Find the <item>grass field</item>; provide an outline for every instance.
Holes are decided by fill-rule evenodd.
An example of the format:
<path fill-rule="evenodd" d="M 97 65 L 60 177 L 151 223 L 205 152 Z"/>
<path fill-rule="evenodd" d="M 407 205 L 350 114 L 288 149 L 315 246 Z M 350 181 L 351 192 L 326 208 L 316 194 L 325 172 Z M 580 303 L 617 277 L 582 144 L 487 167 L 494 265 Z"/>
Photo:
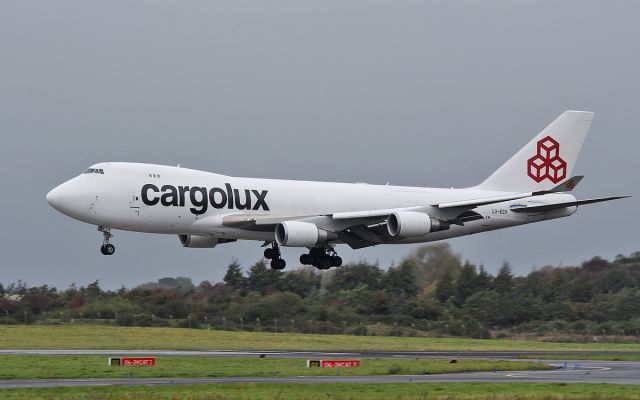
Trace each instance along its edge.
<path fill-rule="evenodd" d="M 254 358 L 250 359 L 203 357 L 160 357 L 155 367 L 143 367 L 107 366 L 107 356 L 9 356 L 0 356 L 0 379 L 45 379 L 68 378 L 125 378 L 133 376 L 137 378 L 166 377 L 239 377 L 325 376 L 338 374 L 338 370 L 325 368 L 306 368 L 306 359 L 264 359 Z M 340 375 L 432 374 L 458 372 L 551 369 L 546 365 L 530 362 L 519 362 L 480 360 L 460 360 L 452 365 L 448 360 L 428 359 L 364 359 L 361 367 L 340 369 Z"/>
<path fill-rule="evenodd" d="M 582 399 L 589 400 L 640 399 L 640 387 L 632 385 L 587 384 L 503 383 L 499 384 L 485 383 L 418 383 L 414 384 L 295 384 L 211 385 L 126 386 L 114 387 L 14 389 L 0 390 L 0 397 L 6 400 L 29 399 L 80 399 L 84 400 L 139 399 L 195 400 L 206 399 L 222 400 L 231 399 L 262 400 L 295 400 L 318 399 L 345 400 L 364 399 L 368 400 L 457 399 L 479 400 L 490 399 L 495 400 L 518 399 L 539 400 Z"/>
<path fill-rule="evenodd" d="M 0 326 L 0 349 L 85 349 L 214 350 L 304 350 L 363 351 L 392 350 L 458 351 L 471 350 L 500 351 L 640 351 L 640 344 L 590 344 L 503 340 L 490 340 L 289 334 L 234 332 L 165 328 L 136 328 L 77 325 L 35 326 Z M 404 384 L 281 384 L 108 386 L 65 388 L 0 389 L 1 399 L 168 399 L 174 400 L 225 399 L 277 400 L 300 399 L 374 400 L 401 399 L 446 399 L 459 398 L 472 400 L 537 399 L 640 399 L 640 386 L 630 385 L 518 383 L 408 383 Z M 157 367 L 108 367 L 106 356 L 32 356 L 0 355 L 0 379 L 67 378 L 190 377 L 335 375 L 338 371 L 327 369 L 306 369 L 305 359 L 286 359 L 264 358 L 238 359 L 206 357 L 159 357 Z M 429 374 L 468 371 L 549 368 L 536 363 L 495 361 L 460 360 L 452 365 L 445 360 L 423 359 L 364 359 L 362 368 L 340 369 L 340 375 Z"/>
<path fill-rule="evenodd" d="M 462 351 L 466 350 L 557 351 L 640 351 L 640 344 L 604 343 L 557 343 L 532 341 L 435 338 L 386 337 L 364 336 L 292 334 L 288 333 L 265 333 L 221 331 L 171 328 L 149 328 L 88 325 L 74 325 L 46 326 L 40 325 L 12 326 L 0 326 L 0 349 L 126 349 L 209 350 L 323 350 L 346 351 L 397 350 L 443 350 Z"/>

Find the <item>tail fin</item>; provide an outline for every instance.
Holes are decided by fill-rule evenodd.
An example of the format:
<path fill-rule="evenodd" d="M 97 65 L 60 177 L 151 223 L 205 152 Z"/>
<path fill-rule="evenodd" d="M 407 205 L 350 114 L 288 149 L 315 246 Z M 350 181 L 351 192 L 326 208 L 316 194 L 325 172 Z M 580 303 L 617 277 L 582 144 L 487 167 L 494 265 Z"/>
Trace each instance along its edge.
<path fill-rule="evenodd" d="M 593 112 L 579 111 L 565 111 L 550 124 L 531 141 L 513 156 L 476 188 L 482 189 L 513 192 L 531 192 L 552 189 L 570 176 L 594 116 Z"/>

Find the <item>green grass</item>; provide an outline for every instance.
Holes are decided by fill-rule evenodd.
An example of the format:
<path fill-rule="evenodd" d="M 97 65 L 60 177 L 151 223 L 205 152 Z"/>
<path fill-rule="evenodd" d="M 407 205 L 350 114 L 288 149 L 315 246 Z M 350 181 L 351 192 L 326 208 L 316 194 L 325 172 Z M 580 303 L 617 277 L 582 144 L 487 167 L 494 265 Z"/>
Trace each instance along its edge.
<path fill-rule="evenodd" d="M 533 341 L 436 338 L 383 337 L 365 336 L 292 334 L 288 333 L 260 333 L 168 328 L 151 328 L 86 325 L 62 325 L 58 326 L 29 325 L 25 326 L 0 326 L 0 349 L 148 349 L 189 350 L 330 350 L 339 351 L 406 350 L 443 350 L 462 351 L 466 350 L 559 351 L 640 351 L 640 344 L 606 343 L 558 343 Z"/>
<path fill-rule="evenodd" d="M 145 367 L 107 366 L 107 356 L 26 356 L 8 355 L 0 357 L 0 379 L 114 378 L 124 378 L 132 376 L 139 378 L 164 377 L 273 377 L 296 376 L 328 376 L 337 374 L 336 369 L 322 368 L 306 368 L 306 359 L 280 359 L 196 357 L 158 357 L 156 366 Z M 551 369 L 549 366 L 531 362 L 518 362 L 483 360 L 461 360 L 453 364 L 441 359 L 363 359 L 361 367 L 340 369 L 340 375 L 436 374 L 440 373 L 459 372 Z"/>
<path fill-rule="evenodd" d="M 255 384 L 136 386 L 126 386 L 70 388 L 5 389 L 0 391 L 0 397 L 6 400 L 29 399 L 62 399 L 101 400 L 142 399 L 148 400 L 163 399 L 171 400 L 230 399 L 263 400 L 271 399 L 286 400 L 326 399 L 337 400 L 347 400 L 362 399 L 371 400 L 450 399 L 491 400 L 522 399 L 535 400 L 564 399 L 611 400 L 616 399 L 640 399 L 640 387 L 632 385 L 517 383 L 416 383 L 408 384 Z"/>

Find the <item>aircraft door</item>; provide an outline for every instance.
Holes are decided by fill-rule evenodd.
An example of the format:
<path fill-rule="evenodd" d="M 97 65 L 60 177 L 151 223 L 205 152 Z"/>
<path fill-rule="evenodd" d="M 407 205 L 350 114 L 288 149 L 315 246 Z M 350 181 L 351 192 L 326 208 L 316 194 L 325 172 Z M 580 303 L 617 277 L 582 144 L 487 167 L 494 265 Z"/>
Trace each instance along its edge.
<path fill-rule="evenodd" d="M 140 194 L 134 191 L 135 192 L 132 192 L 130 197 L 129 202 L 130 209 L 134 215 L 139 216 L 140 216 L 141 209 L 141 205 Z"/>

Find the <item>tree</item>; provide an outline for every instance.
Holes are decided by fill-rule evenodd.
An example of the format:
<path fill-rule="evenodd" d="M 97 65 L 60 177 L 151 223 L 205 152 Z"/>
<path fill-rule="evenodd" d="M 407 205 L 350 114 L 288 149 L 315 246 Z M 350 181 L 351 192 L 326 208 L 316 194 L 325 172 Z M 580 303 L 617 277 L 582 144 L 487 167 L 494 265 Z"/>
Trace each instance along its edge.
<path fill-rule="evenodd" d="M 477 278 L 477 274 L 474 266 L 467 261 L 462 268 L 455 285 L 456 287 L 456 294 L 454 299 L 454 303 L 459 307 L 463 305 L 468 297 L 472 295 L 476 288 Z"/>
<path fill-rule="evenodd" d="M 23 296 L 20 301 L 31 313 L 36 314 L 51 310 L 54 306 L 59 296 L 58 296 L 55 288 L 50 288 L 46 285 L 38 287 L 27 288 Z"/>
<path fill-rule="evenodd" d="M 600 284 L 602 291 L 606 293 L 608 292 L 615 293 L 621 290 L 626 287 L 632 286 L 634 280 L 628 268 L 617 266 L 607 270 L 604 275 Z"/>
<path fill-rule="evenodd" d="M 568 286 L 568 294 L 570 299 L 574 302 L 589 302 L 593 298 L 595 291 L 595 284 L 589 275 L 589 274 L 583 272 L 577 271 L 578 276 L 571 281 Z"/>
<path fill-rule="evenodd" d="M 628 289 L 624 289 L 618 296 L 616 307 L 616 314 L 617 320 L 628 320 L 640 317 L 640 290 Z"/>
<path fill-rule="evenodd" d="M 239 263 L 235 259 L 228 267 L 225 275 L 223 279 L 224 283 L 235 290 L 245 289 L 247 285 L 247 279 L 243 275 L 241 267 Z"/>
<path fill-rule="evenodd" d="M 434 320 L 438 318 L 442 312 L 442 308 L 434 299 L 430 297 L 423 296 L 412 302 L 407 305 L 407 313 L 411 316 L 416 319 L 427 319 Z"/>
<path fill-rule="evenodd" d="M 451 251 L 449 244 L 444 243 L 422 246 L 415 250 L 416 251 L 407 258 L 413 260 L 416 264 L 418 271 L 418 281 L 421 286 L 427 286 L 438 280 L 441 276 L 448 272 L 454 279 L 460 273 L 461 267 L 460 256 Z"/>
<path fill-rule="evenodd" d="M 484 266 L 481 265 L 479 269 L 479 273 L 477 274 L 476 281 L 475 285 L 477 290 L 482 290 L 491 288 L 493 281 L 493 277 L 485 270 Z"/>
<path fill-rule="evenodd" d="M 321 288 L 321 279 L 322 277 L 315 268 L 304 268 L 296 270 L 288 271 L 281 277 L 279 284 L 279 289 L 282 291 L 294 293 L 301 297 L 306 297 L 317 290 Z"/>
<path fill-rule="evenodd" d="M 383 279 L 382 284 L 383 288 L 393 294 L 400 294 L 407 297 L 411 297 L 416 296 L 419 292 L 420 288 L 417 282 L 417 267 L 413 260 L 405 260 L 397 267 L 390 267 Z"/>
<path fill-rule="evenodd" d="M 356 264 L 350 264 L 337 269 L 336 270 L 331 280 L 327 285 L 327 290 L 335 292 L 342 290 L 351 290 L 359 286 L 364 286 L 370 290 L 374 290 L 380 288 L 382 276 L 382 272 L 378 266 L 366 263 L 367 262 L 360 262 Z"/>
<path fill-rule="evenodd" d="M 277 288 L 282 273 L 283 272 L 269 268 L 264 260 L 260 260 L 251 267 L 247 278 L 249 290 L 259 292 L 265 294 Z"/>
<path fill-rule="evenodd" d="M 447 272 L 437 280 L 435 293 L 436 299 L 441 303 L 445 303 L 448 299 L 456 295 L 456 290 L 451 274 Z"/>
<path fill-rule="evenodd" d="M 506 294 L 511 292 L 513 288 L 513 276 L 509 264 L 505 262 L 501 267 L 496 277 L 494 278 L 493 285 L 496 291 L 501 294 Z"/>
<path fill-rule="evenodd" d="M 174 278 L 170 277 L 166 277 L 158 280 L 158 285 L 162 286 L 166 288 L 176 289 L 182 293 L 187 293 L 195 288 L 191 279 L 186 277 L 178 277 Z M 153 288 L 153 286 L 148 286 L 149 289 Z"/>
<path fill-rule="evenodd" d="M 86 287 L 81 287 L 80 289 L 80 293 L 87 296 L 94 297 L 99 297 L 102 293 L 102 291 L 99 285 L 99 280 L 96 280 L 90 284 L 85 288 Z"/>

